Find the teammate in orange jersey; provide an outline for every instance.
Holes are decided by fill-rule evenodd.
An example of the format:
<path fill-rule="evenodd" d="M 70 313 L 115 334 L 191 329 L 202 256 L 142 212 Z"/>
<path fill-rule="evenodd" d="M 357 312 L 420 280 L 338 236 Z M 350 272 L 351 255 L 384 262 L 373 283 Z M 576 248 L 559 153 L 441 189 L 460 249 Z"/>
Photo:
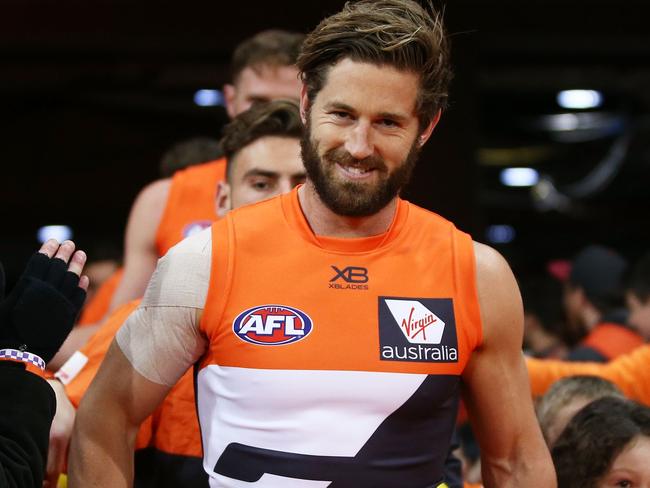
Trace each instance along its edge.
<path fill-rule="evenodd" d="M 303 130 L 296 102 L 276 101 L 265 104 L 260 104 L 238 115 L 225 127 L 222 142 L 223 151 L 229 162 L 227 182 L 220 183 L 216 205 L 220 216 L 231 209 L 287 192 L 305 180 L 305 172 L 300 157 L 299 143 Z M 194 394 L 191 373 L 179 381 L 155 415 L 141 426 L 136 443 L 136 449 L 152 447 L 149 460 L 156 459 L 157 463 L 147 463 L 148 469 L 140 468 L 135 472 L 151 486 L 192 486 L 198 481 L 195 477 L 204 473 L 200 467 L 201 445 L 194 406 Z M 66 451 L 71 430 L 74 412 L 96 372 L 116 332 L 130 312 L 141 303 L 136 300 L 119 307 L 93 337 L 55 375 L 65 386 L 66 398 L 60 400 L 61 407 L 65 409 L 71 401 L 69 430 L 61 435 L 64 439 L 53 450 L 52 456 Z M 61 461 L 58 465 L 60 471 L 63 459 L 61 454 Z M 51 478 L 59 474 L 50 472 Z M 196 469 L 189 469 L 194 462 Z"/>
<path fill-rule="evenodd" d="M 235 49 L 231 65 L 233 82 L 224 86 L 224 95 L 228 114 L 231 118 L 246 110 L 256 103 L 278 99 L 298 99 L 300 87 L 295 62 L 303 35 L 278 30 L 262 32 L 243 42 Z M 125 275 L 113 299 L 110 310 L 125 302 L 142 296 L 158 259 L 174 244 L 186 236 L 184 230 L 191 221 L 182 222 L 181 229 L 160 229 L 175 210 L 165 206 L 171 191 L 172 179 L 167 178 L 153 183 L 146 187 L 137 198 L 130 214 L 125 241 Z M 206 185 L 214 198 L 218 182 L 224 180 L 225 160 L 210 164 L 221 167 L 215 182 L 213 172 L 207 173 L 211 177 L 196 184 Z M 198 215 L 193 219 L 198 223 L 207 221 L 206 226 L 216 218 L 213 207 L 212 215 Z M 196 167 L 185 170 L 192 173 L 203 172 L 205 168 Z M 210 198 L 208 205 L 213 205 L 214 199 Z M 189 208 L 197 203 L 189 202 Z M 166 231 L 173 235 L 161 235 Z"/>
<path fill-rule="evenodd" d="M 534 415 L 521 348 L 523 312 L 516 283 L 505 261 L 492 249 L 476 243 L 443 218 L 400 199 L 397 194 L 407 182 L 420 149 L 430 136 L 445 105 L 450 74 L 446 39 L 439 14 L 431 15 L 412 0 L 361 0 L 326 19 L 305 39 L 298 62 L 302 74 L 301 115 L 307 127 L 301 150 L 308 177 L 306 184 L 288 194 L 231 212 L 205 232 L 186 239 L 161 260 L 145 295 L 146 306 L 138 308 L 121 328 L 79 410 L 71 451 L 71 486 L 129 486 L 132 474 L 131 440 L 138 427 L 191 365 L 196 363 L 197 403 L 204 450 L 204 466 L 212 486 L 288 487 L 292 486 L 419 487 L 440 485 L 461 389 L 481 446 L 484 484 L 488 487 L 555 487 L 553 467 Z M 186 270 L 189 261 L 197 268 L 202 262 L 203 273 Z"/>
<path fill-rule="evenodd" d="M 215 203 L 217 185 L 224 180 L 226 162 L 223 158 L 203 165 L 194 166 L 178 172 L 171 178 L 160 179 L 146 186 L 137 197 L 131 209 L 126 231 L 124 253 L 124 275 L 112 299 L 109 312 L 124 303 L 142 296 L 159 257 L 163 256 L 170 248 L 191 233 L 206 227 L 217 218 Z M 289 99 L 298 100 L 300 85 L 295 61 L 303 38 L 302 34 L 277 30 L 267 30 L 259 33 L 241 43 L 234 51 L 231 66 L 232 83 L 224 86 L 224 95 L 228 114 L 231 118 L 249 108 L 255 103 L 278 99 Z M 58 368 L 97 330 L 97 326 L 88 326 L 73 332 L 51 364 L 54 369 Z"/>

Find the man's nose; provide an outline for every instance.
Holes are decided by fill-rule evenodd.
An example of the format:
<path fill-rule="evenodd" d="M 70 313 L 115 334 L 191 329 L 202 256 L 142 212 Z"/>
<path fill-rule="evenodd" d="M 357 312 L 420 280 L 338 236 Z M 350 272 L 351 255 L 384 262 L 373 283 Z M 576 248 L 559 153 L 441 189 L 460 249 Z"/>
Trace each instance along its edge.
<path fill-rule="evenodd" d="M 350 131 L 346 140 L 345 148 L 351 156 L 358 160 L 364 159 L 372 155 L 374 151 L 374 146 L 372 142 L 371 126 L 368 122 L 360 121 Z"/>

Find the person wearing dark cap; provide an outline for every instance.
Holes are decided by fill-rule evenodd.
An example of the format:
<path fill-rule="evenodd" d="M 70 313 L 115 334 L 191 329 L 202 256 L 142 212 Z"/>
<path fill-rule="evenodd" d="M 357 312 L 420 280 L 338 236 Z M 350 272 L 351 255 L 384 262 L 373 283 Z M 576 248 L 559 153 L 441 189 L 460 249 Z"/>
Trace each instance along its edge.
<path fill-rule="evenodd" d="M 55 354 L 70 331 L 84 301 L 88 284 L 88 277 L 80 275 L 86 260 L 85 252 L 77 251 L 71 241 L 64 242 L 61 246 L 53 239 L 45 243 L 38 252 L 31 257 L 23 274 L 9 295 L 4 299 L 4 274 L 0 263 L 0 390 L 5 394 L 0 406 L 0 487 L 40 488 L 43 484 L 50 426 L 56 411 L 55 393 L 42 376 L 45 366 Z"/>
<path fill-rule="evenodd" d="M 624 306 L 623 278 L 627 268 L 627 261 L 614 251 L 600 245 L 590 245 L 579 252 L 573 261 L 564 292 L 564 303 L 568 321 L 571 326 L 581 328 L 586 334 L 582 340 L 569 354 L 567 359 L 573 361 L 587 361 L 606 362 L 643 344 L 643 339 L 639 333 L 627 325 L 627 312 Z"/>

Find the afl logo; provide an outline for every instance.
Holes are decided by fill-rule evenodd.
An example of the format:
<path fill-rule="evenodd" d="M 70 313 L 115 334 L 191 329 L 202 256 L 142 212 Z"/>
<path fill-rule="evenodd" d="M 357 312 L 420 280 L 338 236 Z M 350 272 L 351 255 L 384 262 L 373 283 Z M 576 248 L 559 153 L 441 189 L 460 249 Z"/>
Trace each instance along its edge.
<path fill-rule="evenodd" d="M 249 309 L 239 314 L 233 322 L 233 331 L 241 340 L 258 345 L 283 345 L 296 342 L 307 337 L 312 330 L 312 321 L 306 313 L 291 307 L 280 305 L 264 305 Z"/>

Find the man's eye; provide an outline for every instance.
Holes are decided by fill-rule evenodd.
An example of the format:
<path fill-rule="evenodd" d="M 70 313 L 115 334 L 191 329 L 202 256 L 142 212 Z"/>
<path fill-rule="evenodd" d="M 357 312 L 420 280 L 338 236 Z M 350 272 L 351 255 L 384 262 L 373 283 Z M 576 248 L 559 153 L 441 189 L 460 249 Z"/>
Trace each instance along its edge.
<path fill-rule="evenodd" d="M 630 488 L 633 486 L 630 480 L 621 480 L 616 483 L 617 488 L 618 487 L 623 488 Z"/>
<path fill-rule="evenodd" d="M 380 122 L 380 124 L 386 127 L 392 128 L 398 126 L 398 124 L 396 121 L 389 119 L 381 119 Z"/>
<path fill-rule="evenodd" d="M 330 113 L 336 118 L 341 119 L 346 119 L 350 118 L 350 117 L 349 113 L 342 111 L 334 111 Z"/>
<path fill-rule="evenodd" d="M 254 181 L 250 184 L 254 189 L 262 191 L 264 190 L 268 190 L 270 187 L 270 183 L 267 181 L 262 180 L 258 181 Z"/>

